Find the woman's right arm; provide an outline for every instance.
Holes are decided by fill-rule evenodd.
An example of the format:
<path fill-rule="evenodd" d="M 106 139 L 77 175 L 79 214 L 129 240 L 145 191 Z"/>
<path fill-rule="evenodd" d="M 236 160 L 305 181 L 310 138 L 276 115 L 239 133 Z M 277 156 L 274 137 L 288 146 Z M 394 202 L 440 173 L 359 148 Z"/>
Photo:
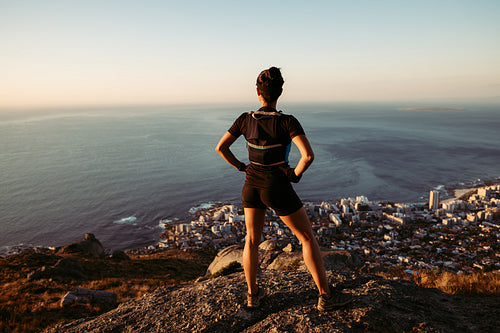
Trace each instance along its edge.
<path fill-rule="evenodd" d="M 225 161 L 240 171 L 245 171 L 245 164 L 237 159 L 234 155 L 230 149 L 230 146 L 238 139 L 230 133 L 226 132 L 222 137 L 216 147 L 215 150 L 219 155 L 223 157 Z"/>
<path fill-rule="evenodd" d="M 295 175 L 299 177 L 305 172 L 312 163 L 314 159 L 314 153 L 310 144 L 306 136 L 304 135 L 298 135 L 292 138 L 292 142 L 296 145 L 299 150 L 301 157 L 297 165 L 294 170 Z"/>

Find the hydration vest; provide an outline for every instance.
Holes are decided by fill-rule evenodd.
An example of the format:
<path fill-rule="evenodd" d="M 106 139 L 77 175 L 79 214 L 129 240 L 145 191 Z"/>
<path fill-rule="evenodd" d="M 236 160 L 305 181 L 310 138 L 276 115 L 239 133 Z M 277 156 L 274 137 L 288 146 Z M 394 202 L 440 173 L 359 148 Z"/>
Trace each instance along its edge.
<path fill-rule="evenodd" d="M 249 156 L 249 160 L 254 164 L 266 166 L 273 166 L 288 163 L 288 158 L 291 145 L 291 140 L 287 140 L 282 138 L 278 138 L 278 132 L 280 124 L 280 118 L 283 114 L 279 112 L 272 112 L 256 111 L 247 113 L 246 124 L 247 129 L 246 134 L 247 145 Z"/>

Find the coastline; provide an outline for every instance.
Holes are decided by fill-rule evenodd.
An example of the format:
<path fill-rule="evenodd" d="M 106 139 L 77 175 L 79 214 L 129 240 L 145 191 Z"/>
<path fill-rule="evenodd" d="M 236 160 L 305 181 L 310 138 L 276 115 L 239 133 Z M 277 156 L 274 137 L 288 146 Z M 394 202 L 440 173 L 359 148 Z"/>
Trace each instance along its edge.
<path fill-rule="evenodd" d="M 440 201 L 441 204 L 445 203 L 449 203 L 460 199 L 477 190 L 477 187 L 470 187 L 472 188 L 457 189 L 453 189 L 453 193 L 454 193 L 452 198 L 448 198 Z"/>
<path fill-rule="evenodd" d="M 64 112 L 56 119 L 22 121 L 5 126 L 3 135 L 15 144 L 6 146 L 5 157 L 0 163 L 4 174 L 1 184 L 2 232 L 0 236 L 0 253 L 8 252 L 18 247 L 57 246 L 69 243 L 87 232 L 94 233 L 108 248 L 126 250 L 150 245 L 159 239 L 159 219 L 189 218 L 189 209 L 204 202 L 217 201 L 239 203 L 242 175 L 226 165 L 213 150 L 220 131 L 229 127 L 235 115 L 247 109 L 215 106 L 205 112 L 204 122 L 197 122 L 200 108 L 182 107 L 124 110 L 118 108 Z M 310 136 L 317 158 L 306 178 L 295 188 L 301 199 L 310 202 L 333 201 L 340 197 L 363 195 L 372 200 L 385 200 L 395 202 L 425 202 L 428 198 L 428 191 L 442 183 L 441 200 L 453 197 L 453 191 L 445 192 L 449 188 L 461 188 L 460 183 L 497 176 L 500 160 L 497 125 L 498 109 L 467 107 L 471 112 L 459 112 L 453 116 L 453 126 L 449 126 L 449 112 L 399 112 L 395 104 L 338 105 L 328 103 L 322 106 L 308 105 L 287 105 L 284 111 L 297 116 Z M 239 156 L 246 157 L 245 143 L 241 141 Z M 291 150 L 291 163 L 299 153 Z M 37 140 L 42 132 L 44 141 Z M 187 131 L 184 124 L 190 124 Z"/>
<path fill-rule="evenodd" d="M 209 210 L 215 206 L 223 203 L 219 201 L 212 201 L 208 202 L 200 202 L 193 204 L 193 206 L 187 210 L 183 217 L 178 217 L 160 218 L 156 225 L 158 231 L 159 239 L 147 245 L 134 247 L 123 250 L 126 252 L 141 252 L 162 249 L 158 245 L 162 243 L 162 235 L 169 223 L 174 224 L 183 223 L 183 221 L 197 215 L 198 211 Z M 484 181 L 480 179 L 469 183 L 463 183 L 453 186 L 440 185 L 433 187 L 444 194 L 444 197 L 448 196 L 451 191 L 454 195 L 440 200 L 440 204 L 445 204 L 462 199 L 469 194 L 475 191 L 480 187 L 485 186 L 500 185 L 500 177 L 496 177 L 489 180 Z M 4 246 L 0 248 L 0 258 L 3 258 L 24 253 L 28 251 L 37 251 L 52 250 L 65 245 L 40 246 L 31 244 L 20 244 L 11 246 Z M 116 249 L 106 247 L 106 251 L 110 254 Z M 308 204 L 317 205 L 320 201 L 315 201 L 311 202 L 307 201 Z M 403 205 L 411 205 L 411 203 L 397 202 Z M 387 200 L 377 200 L 378 204 Z M 133 216 L 126 219 L 133 219 Z M 235 203 L 227 203 L 232 205 Z M 343 199 L 339 198 L 339 201 Z"/>

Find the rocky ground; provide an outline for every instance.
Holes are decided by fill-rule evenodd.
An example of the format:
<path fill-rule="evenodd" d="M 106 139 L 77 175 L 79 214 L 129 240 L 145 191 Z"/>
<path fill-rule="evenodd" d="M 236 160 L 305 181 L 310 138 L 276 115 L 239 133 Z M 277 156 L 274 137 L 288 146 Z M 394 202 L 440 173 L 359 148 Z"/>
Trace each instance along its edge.
<path fill-rule="evenodd" d="M 207 250 L 177 251 L 166 251 L 137 254 L 132 252 L 124 253 L 117 250 L 110 255 L 104 255 L 104 249 L 98 240 L 89 233 L 84 240 L 56 249 L 37 248 L 27 249 L 20 253 L 0 258 L 0 333 L 15 332 L 39 332 L 60 322 L 99 315 L 114 308 L 120 303 L 125 303 L 153 291 L 159 287 L 192 281 L 205 273 L 216 253 Z"/>
<path fill-rule="evenodd" d="M 361 273 L 362 262 L 354 252 L 325 250 L 322 254 L 330 281 L 354 297 L 354 301 L 345 308 L 328 313 L 321 313 L 316 309 L 317 292 L 311 277 L 304 266 L 300 249 L 270 241 L 263 242 L 260 247 L 260 285 L 268 292 L 260 308 L 251 310 L 245 307 L 246 288 L 244 275 L 240 267 L 242 251 L 241 245 L 234 245 L 219 252 L 215 257 L 211 254 L 181 252 L 177 253 L 153 253 L 143 257 L 116 253 L 105 259 L 97 240 L 89 234 L 84 240 L 59 249 L 56 254 L 32 253 L 1 259 L 0 332 L 36 331 L 34 320 L 45 320 L 38 325 L 49 326 L 51 322 L 81 318 L 70 322 L 64 322 L 48 329 L 47 333 L 68 332 L 312 332 L 500 332 L 500 296 L 464 297 L 454 296 L 435 289 L 423 288 L 410 281 Z M 115 288 L 120 299 L 118 307 L 106 305 L 105 313 L 81 313 L 77 316 L 67 315 L 87 306 L 97 306 L 95 297 L 83 304 L 64 305 L 63 288 L 77 286 L 85 288 L 95 286 L 98 290 L 77 289 L 74 299 L 92 293 L 102 294 L 106 290 Z M 126 298 L 131 289 L 153 279 L 146 292 L 141 298 Z M 202 274 L 206 268 L 206 275 L 193 282 L 187 282 Z M 40 310 L 32 307 L 44 298 Z M 26 304 L 21 308 L 19 299 Z M 33 324 L 21 326 L 31 320 Z M 19 307 L 6 312 L 14 305 Z M 165 283 L 171 278 L 172 284 Z M 158 289 L 148 289 L 156 285 Z"/>
<path fill-rule="evenodd" d="M 328 313 L 321 313 L 316 310 L 317 293 L 310 275 L 305 270 L 285 271 L 266 269 L 259 274 L 259 281 L 268 294 L 259 309 L 249 310 L 244 305 L 246 292 L 243 272 L 197 282 L 161 288 L 136 300 L 121 304 L 118 308 L 99 316 L 59 325 L 46 331 L 50 333 L 64 332 L 247 332 L 498 332 L 500 313 L 499 297 L 466 298 L 450 295 L 435 289 L 426 289 L 406 280 L 393 280 L 373 275 L 364 275 L 346 272 L 340 273 L 328 272 L 331 281 L 344 288 L 345 292 L 355 296 L 355 300 L 346 308 Z"/>

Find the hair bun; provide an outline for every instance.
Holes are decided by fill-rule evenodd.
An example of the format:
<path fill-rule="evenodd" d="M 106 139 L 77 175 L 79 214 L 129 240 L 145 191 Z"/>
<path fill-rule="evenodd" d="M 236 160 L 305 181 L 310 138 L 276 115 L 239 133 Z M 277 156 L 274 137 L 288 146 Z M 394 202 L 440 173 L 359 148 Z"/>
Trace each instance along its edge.
<path fill-rule="evenodd" d="M 257 79 L 257 86 L 260 92 L 266 101 L 270 102 L 274 101 L 278 99 L 282 92 L 282 88 L 284 81 L 279 68 L 273 66 L 268 69 L 262 71 L 259 75 Z"/>
<path fill-rule="evenodd" d="M 282 78 L 280 69 L 276 67 L 270 67 L 268 71 L 270 78 L 274 80 L 275 79 L 277 79 Z"/>

